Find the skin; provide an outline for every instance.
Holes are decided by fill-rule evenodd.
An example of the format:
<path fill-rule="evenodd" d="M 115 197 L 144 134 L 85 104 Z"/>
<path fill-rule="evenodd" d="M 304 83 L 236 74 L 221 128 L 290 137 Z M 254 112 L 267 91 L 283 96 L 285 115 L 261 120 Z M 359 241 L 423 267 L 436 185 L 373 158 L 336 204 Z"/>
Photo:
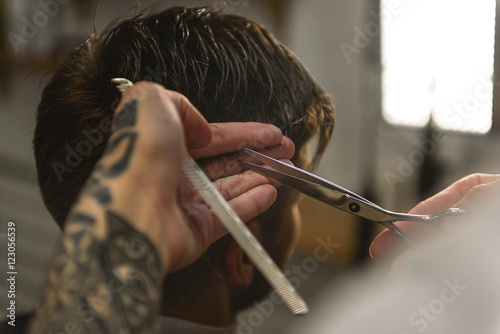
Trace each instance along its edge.
<path fill-rule="evenodd" d="M 500 191 L 500 175 L 482 174 L 472 174 L 456 182 L 437 194 L 414 207 L 410 212 L 416 214 L 430 214 L 437 213 L 452 207 L 462 208 L 467 211 L 472 212 L 484 202 L 495 192 Z M 370 253 L 373 259 L 379 262 L 385 262 L 394 261 L 393 264 L 392 272 L 398 272 L 397 267 L 405 263 L 410 255 L 406 245 L 389 230 L 383 230 L 374 240 L 370 248 Z M 440 230 L 421 223 L 411 222 L 397 222 L 398 227 L 411 238 L 417 238 L 422 234 L 430 235 Z M 448 217 L 441 221 L 440 227 L 452 228 L 461 222 L 461 217 Z"/>
<path fill-rule="evenodd" d="M 167 281 L 164 285 L 164 291 L 183 291 L 182 295 L 173 298 L 165 297 L 162 304 L 161 315 L 181 319 L 200 324 L 218 327 L 230 326 L 234 323 L 239 310 L 236 306 L 243 296 L 249 296 L 255 300 L 261 288 L 267 289 L 267 283 L 256 279 L 257 270 L 253 264 L 244 254 L 240 246 L 233 239 L 229 239 L 216 250 L 216 256 L 212 256 L 210 261 L 213 268 L 205 272 L 201 281 L 192 276 L 192 281 L 188 284 L 183 281 Z M 247 223 L 248 227 L 280 268 L 284 269 L 295 248 L 300 231 L 301 221 L 297 203 L 299 197 L 297 192 L 285 187 L 279 187 L 277 198 L 270 208 Z M 294 163 L 298 166 L 304 166 L 309 164 L 311 159 L 306 144 L 294 155 Z M 224 165 L 232 165 L 231 161 L 219 161 L 208 169 L 207 174 L 217 170 Z M 267 154 L 271 155 L 277 153 L 271 149 Z M 273 228 L 266 230 L 266 225 Z M 247 171 L 242 174 L 251 172 Z"/>
<path fill-rule="evenodd" d="M 181 184 L 181 165 L 186 148 L 194 158 L 208 157 L 238 150 L 242 145 L 253 148 L 283 144 L 276 149 L 266 152 L 278 159 L 289 159 L 293 154 L 293 145 L 277 128 L 270 125 L 256 124 L 209 125 L 185 97 L 153 83 L 142 82 L 137 84 L 124 95 L 115 115 L 111 137 L 106 150 L 69 214 L 60 244 L 53 256 L 48 271 L 48 278 L 43 288 L 29 332 L 82 332 L 101 333 L 157 332 L 162 282 L 167 273 L 184 267 L 198 259 L 208 246 L 227 232 L 208 208 L 198 207 L 197 215 L 189 216 L 185 204 L 199 204 L 197 196 L 192 193 L 178 198 L 185 185 Z M 276 184 L 258 174 L 235 167 L 222 172 L 214 168 L 214 184 L 236 212 L 245 221 L 249 221 L 269 208 L 276 199 Z M 203 220 L 194 218 L 201 215 Z"/>

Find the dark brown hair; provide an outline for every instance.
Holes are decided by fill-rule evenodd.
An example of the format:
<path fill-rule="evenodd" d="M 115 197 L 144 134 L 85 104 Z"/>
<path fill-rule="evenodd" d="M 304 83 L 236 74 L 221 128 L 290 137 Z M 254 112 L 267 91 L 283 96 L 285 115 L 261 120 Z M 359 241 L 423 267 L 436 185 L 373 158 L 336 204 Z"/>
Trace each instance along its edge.
<path fill-rule="evenodd" d="M 236 15 L 211 11 L 206 8 L 191 8 L 176 7 L 143 17 L 139 15 L 112 25 L 100 36 L 95 36 L 74 51 L 53 71 L 51 79 L 45 88 L 37 112 L 33 144 L 39 183 L 44 203 L 61 228 L 71 206 L 100 156 L 108 138 L 111 117 L 120 95 L 110 78 L 125 77 L 132 81 L 150 80 L 183 94 L 197 107 L 209 122 L 252 121 L 276 124 L 299 146 L 317 132 L 319 137 L 316 159 L 325 150 L 333 127 L 333 107 L 331 101 L 293 54 L 266 29 L 254 21 Z"/>
<path fill-rule="evenodd" d="M 115 77 L 123 77 L 135 82 L 142 80 L 154 81 L 170 89 L 184 94 L 205 117 L 209 122 L 252 121 L 275 124 L 294 141 L 297 152 L 316 133 L 319 137 L 314 161 L 318 160 L 329 141 L 334 123 L 333 105 L 327 95 L 293 54 L 264 27 L 253 21 L 239 16 L 211 10 L 207 8 L 192 8 L 174 7 L 156 14 L 140 15 L 113 24 L 99 36 L 94 36 L 71 53 L 53 70 L 51 78 L 43 92 L 36 116 L 36 125 L 33 142 L 38 178 L 42 197 L 50 213 L 61 228 L 71 207 L 102 153 L 109 136 L 112 115 L 121 95 L 110 80 Z M 185 269 L 190 274 L 202 273 L 207 269 L 201 260 Z M 181 273 L 168 276 L 173 280 L 185 281 Z"/>

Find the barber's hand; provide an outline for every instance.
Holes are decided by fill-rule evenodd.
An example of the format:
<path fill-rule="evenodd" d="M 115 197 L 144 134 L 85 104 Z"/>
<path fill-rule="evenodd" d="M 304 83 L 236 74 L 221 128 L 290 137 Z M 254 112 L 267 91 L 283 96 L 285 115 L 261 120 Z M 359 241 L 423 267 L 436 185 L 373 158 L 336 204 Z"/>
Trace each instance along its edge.
<path fill-rule="evenodd" d="M 154 84 L 144 82 L 137 84 L 126 92 L 117 110 L 121 109 L 133 100 L 138 100 L 137 111 L 137 127 L 138 137 L 134 154 L 130 168 L 129 181 L 116 186 L 121 201 L 116 209 L 150 237 L 162 255 L 164 263 L 168 271 L 177 270 L 197 260 L 208 246 L 228 232 L 206 205 L 180 172 L 185 149 L 196 159 L 210 158 L 239 150 L 244 147 L 255 148 L 277 146 L 263 152 L 278 159 L 290 159 L 294 153 L 294 144 L 276 127 L 268 124 L 252 123 L 226 123 L 208 124 L 200 114 L 184 96 Z M 267 178 L 251 171 L 245 171 L 235 158 L 222 158 L 207 165 L 205 171 L 216 187 L 243 221 L 248 221 L 267 210 L 276 199 L 276 184 Z M 117 119 L 121 115 L 118 110 Z"/>
<path fill-rule="evenodd" d="M 500 175 L 478 174 L 472 174 L 456 182 L 444 190 L 414 207 L 410 212 L 413 214 L 432 214 L 440 212 L 453 207 L 460 208 L 473 213 L 488 197 L 494 191 L 500 190 L 500 183 L 494 183 L 500 180 Z M 386 229 L 375 238 L 370 248 L 370 253 L 372 258 L 380 262 L 384 262 L 393 260 L 399 256 L 403 251 L 407 249 L 407 245 L 402 240 Z M 422 223 L 405 221 L 396 223 L 403 233 L 410 237 L 424 230 L 433 228 L 426 224 Z M 462 219 L 458 216 L 451 216 L 443 219 L 440 223 L 452 226 Z"/>
<path fill-rule="evenodd" d="M 179 269 L 195 261 L 209 245 L 226 232 L 211 212 L 181 180 L 181 167 L 187 148 L 195 158 L 210 157 L 239 149 L 243 146 L 256 148 L 283 144 L 274 150 L 265 152 L 282 159 L 291 158 L 294 152 L 293 144 L 275 127 L 263 124 L 224 124 L 210 125 L 184 96 L 152 83 L 140 82 L 125 93 L 114 116 L 111 135 L 103 153 L 70 211 L 64 227 L 60 245 L 54 253 L 50 262 L 48 275 L 29 329 L 29 333 L 64 332 L 69 325 L 88 333 L 137 332 L 140 326 L 150 333 L 158 324 L 156 315 L 160 307 L 162 282 L 166 273 Z M 225 163 L 219 166 L 211 165 L 207 171 L 217 187 L 245 222 L 266 210 L 276 199 L 276 190 L 269 180 L 254 173 L 242 171 L 241 167 Z"/>

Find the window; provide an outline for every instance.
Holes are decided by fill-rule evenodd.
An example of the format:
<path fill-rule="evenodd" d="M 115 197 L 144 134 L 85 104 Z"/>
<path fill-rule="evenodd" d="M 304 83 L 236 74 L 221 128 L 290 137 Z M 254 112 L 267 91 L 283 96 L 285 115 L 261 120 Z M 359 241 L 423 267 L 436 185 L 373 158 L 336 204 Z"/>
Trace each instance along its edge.
<path fill-rule="evenodd" d="M 430 121 L 442 129 L 474 133 L 485 133 L 490 130 L 492 123 L 493 78 L 494 60 L 495 5 L 495 0 L 472 1 L 468 0 L 421 0 L 417 1 L 405 0 L 381 0 L 382 86 L 382 108 L 384 117 L 390 124 L 423 127 Z"/>

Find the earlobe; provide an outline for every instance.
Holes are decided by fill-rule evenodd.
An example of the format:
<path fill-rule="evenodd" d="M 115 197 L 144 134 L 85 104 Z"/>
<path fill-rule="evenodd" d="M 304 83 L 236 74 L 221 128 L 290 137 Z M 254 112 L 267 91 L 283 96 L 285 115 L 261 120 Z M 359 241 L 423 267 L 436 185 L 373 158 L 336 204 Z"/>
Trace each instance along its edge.
<path fill-rule="evenodd" d="M 250 285 L 253 279 L 254 275 L 256 269 L 254 265 L 236 242 L 235 240 L 232 240 L 229 246 L 226 256 L 226 263 L 229 275 L 230 284 L 240 287 L 246 287 Z M 253 220 L 247 224 L 247 225 L 256 238 L 260 241 L 261 239 L 259 223 L 255 220 Z"/>

